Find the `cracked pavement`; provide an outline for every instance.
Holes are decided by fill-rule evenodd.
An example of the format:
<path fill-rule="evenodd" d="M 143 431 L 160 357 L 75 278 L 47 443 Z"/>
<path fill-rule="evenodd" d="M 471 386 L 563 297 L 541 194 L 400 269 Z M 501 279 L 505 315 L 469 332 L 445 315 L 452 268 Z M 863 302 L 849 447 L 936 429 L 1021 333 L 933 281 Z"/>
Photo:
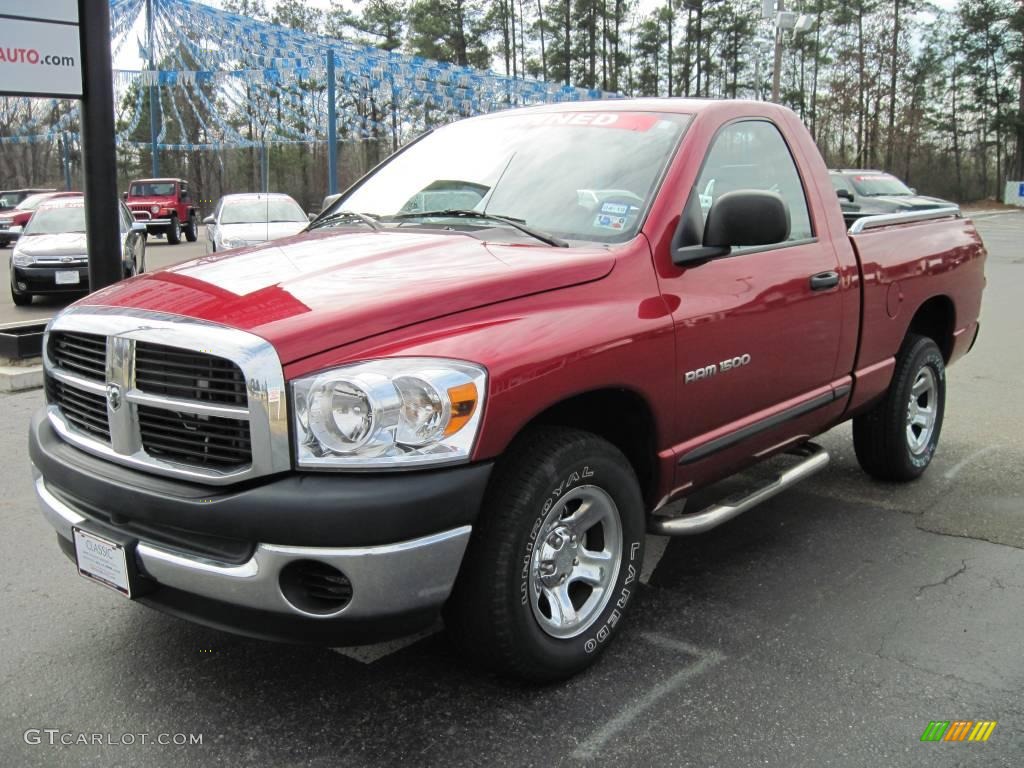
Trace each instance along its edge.
<path fill-rule="evenodd" d="M 1024 346 L 1020 342 L 1020 297 L 1024 296 L 1024 215 L 1005 215 L 979 222 L 991 254 L 981 336 L 973 353 L 950 370 L 946 420 L 936 461 L 921 481 L 903 486 L 874 483 L 857 469 L 847 426 L 834 430 L 819 441 L 833 453 L 833 465 L 809 481 L 703 536 L 670 540 L 624 631 L 595 668 L 565 684 L 532 689 L 468 668 L 439 634 L 357 659 L 325 649 L 284 646 L 242 639 L 185 623 L 130 603 L 77 577 L 34 506 L 24 442 L 30 412 L 42 401 L 39 392 L 3 397 L 0 426 L 8 437 L 0 446 L 6 469 L 0 501 L 0 616 L 0 766 L 283 766 L 504 765 L 737 766 L 953 766 L 1018 767 L 1024 754 L 1024 529 Z M 202 746 L 28 746 L 22 735 L 28 727 L 120 733 L 202 732 Z M 930 720 L 998 720 L 988 743 L 922 743 L 919 738 Z"/>

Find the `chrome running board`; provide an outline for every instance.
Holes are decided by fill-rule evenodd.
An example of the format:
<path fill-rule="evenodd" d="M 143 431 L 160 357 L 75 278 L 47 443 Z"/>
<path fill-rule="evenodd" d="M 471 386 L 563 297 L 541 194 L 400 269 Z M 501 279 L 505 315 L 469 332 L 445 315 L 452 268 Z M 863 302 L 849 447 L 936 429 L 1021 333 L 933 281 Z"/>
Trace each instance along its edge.
<path fill-rule="evenodd" d="M 802 457 L 802 461 L 778 474 L 768 483 L 743 496 L 732 497 L 712 505 L 699 512 L 672 517 L 656 516 L 651 517 L 648 527 L 650 534 L 672 536 L 693 535 L 703 533 L 736 517 L 744 512 L 817 473 L 828 465 L 830 457 L 825 449 L 813 443 L 806 443 L 786 454 Z"/>

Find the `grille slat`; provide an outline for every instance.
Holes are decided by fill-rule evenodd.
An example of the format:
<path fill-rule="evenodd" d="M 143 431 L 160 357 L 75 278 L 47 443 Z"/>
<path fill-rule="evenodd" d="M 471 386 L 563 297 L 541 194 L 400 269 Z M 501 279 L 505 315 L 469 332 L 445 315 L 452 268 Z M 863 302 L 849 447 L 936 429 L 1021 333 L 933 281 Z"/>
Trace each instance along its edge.
<path fill-rule="evenodd" d="M 103 336 L 62 331 L 56 331 L 50 336 L 49 355 L 56 366 L 71 373 L 95 380 L 104 381 L 106 372 L 106 340 Z"/>
<path fill-rule="evenodd" d="M 136 342 L 135 374 L 137 387 L 151 394 L 200 401 L 244 406 L 247 402 L 245 380 L 239 367 L 232 361 L 203 352 L 193 352 L 146 342 Z"/>
<path fill-rule="evenodd" d="M 46 377 L 46 389 L 48 401 L 59 406 L 67 421 L 80 431 L 109 443 L 110 433 L 105 400 L 102 396 L 72 388 L 51 377 Z"/>
<path fill-rule="evenodd" d="M 144 449 L 152 456 L 175 462 L 223 470 L 239 468 L 251 462 L 251 444 L 248 421 L 239 419 L 197 416 L 159 409 L 148 406 L 138 406 L 138 412 L 141 437 Z"/>

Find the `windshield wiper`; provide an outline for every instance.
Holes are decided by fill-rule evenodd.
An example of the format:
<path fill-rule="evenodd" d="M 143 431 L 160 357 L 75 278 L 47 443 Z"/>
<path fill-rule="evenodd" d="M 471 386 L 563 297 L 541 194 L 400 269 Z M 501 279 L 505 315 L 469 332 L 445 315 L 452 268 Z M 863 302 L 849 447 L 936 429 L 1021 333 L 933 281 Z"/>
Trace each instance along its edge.
<path fill-rule="evenodd" d="M 509 226 L 549 245 L 557 247 L 568 247 L 569 245 L 566 241 L 526 225 L 524 220 L 506 216 L 463 209 L 447 209 L 443 210 L 401 213 L 388 217 L 395 219 L 404 219 L 438 217 L 463 218 L 474 218 L 489 221 L 497 221 Z"/>
<path fill-rule="evenodd" d="M 338 221 L 344 219 L 354 219 L 369 226 L 374 230 L 380 230 L 382 226 L 369 215 L 350 211 L 339 211 L 330 214 L 323 218 L 312 221 L 306 230 L 312 230 Z"/>

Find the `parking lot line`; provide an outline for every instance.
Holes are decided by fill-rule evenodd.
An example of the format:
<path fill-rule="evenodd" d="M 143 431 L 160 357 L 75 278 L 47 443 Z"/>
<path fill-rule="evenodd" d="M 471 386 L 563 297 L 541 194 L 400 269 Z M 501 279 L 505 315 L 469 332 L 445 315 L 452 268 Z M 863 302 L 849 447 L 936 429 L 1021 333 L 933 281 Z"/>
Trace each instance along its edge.
<path fill-rule="evenodd" d="M 691 679 L 704 673 L 721 662 L 725 657 L 714 649 L 703 649 L 685 642 L 654 633 L 645 633 L 640 636 L 647 642 L 675 654 L 683 654 L 696 658 L 693 662 L 681 668 L 667 679 L 651 688 L 648 692 L 628 704 L 614 717 L 603 725 L 577 747 L 572 754 L 573 758 L 584 760 L 593 759 L 603 746 L 661 699 L 685 685 Z"/>

